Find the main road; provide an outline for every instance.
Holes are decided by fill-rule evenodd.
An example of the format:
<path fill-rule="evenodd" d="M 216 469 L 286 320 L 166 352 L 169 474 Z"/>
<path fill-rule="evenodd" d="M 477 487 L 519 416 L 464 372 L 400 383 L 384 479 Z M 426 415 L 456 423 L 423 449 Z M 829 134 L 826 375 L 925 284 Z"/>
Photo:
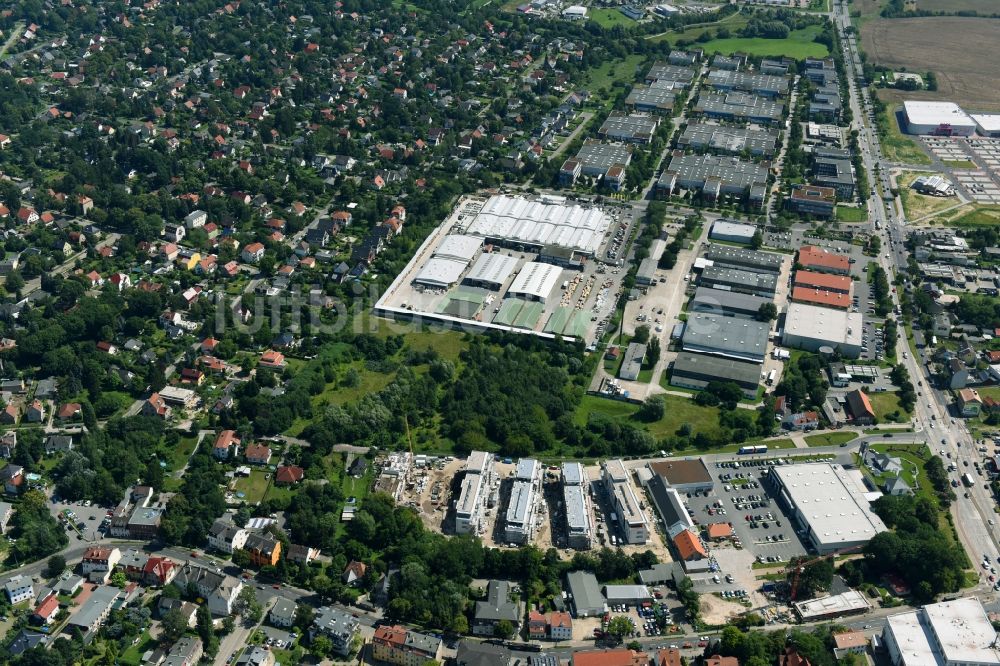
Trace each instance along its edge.
<path fill-rule="evenodd" d="M 877 260 L 891 280 L 907 268 L 907 257 L 904 247 L 906 232 L 906 216 L 892 207 L 887 210 L 884 202 L 893 200 L 886 172 L 877 167 L 884 162 L 876 130 L 871 121 L 868 91 L 857 84 L 862 75 L 857 43 L 852 34 L 848 3 L 843 0 L 834 0 L 832 16 L 840 37 L 848 79 L 853 120 L 852 130 L 857 130 L 862 160 L 870 179 L 869 215 L 870 231 L 879 235 L 884 249 Z M 953 416 L 954 410 L 949 406 L 947 394 L 932 389 L 932 380 L 912 352 L 903 333 L 896 341 L 897 356 L 907 369 L 918 393 L 914 414 L 914 426 L 927 434 L 931 449 L 956 463 L 957 475 L 972 471 L 984 456 L 962 420 Z M 983 475 L 973 475 L 975 482 L 968 490 L 961 490 L 951 509 L 957 533 L 980 577 L 977 592 L 992 594 L 993 590 L 978 562 L 985 556 L 996 566 L 999 550 L 995 523 L 995 502 Z M 899 296 L 894 290 L 891 294 L 894 306 L 900 307 Z"/>

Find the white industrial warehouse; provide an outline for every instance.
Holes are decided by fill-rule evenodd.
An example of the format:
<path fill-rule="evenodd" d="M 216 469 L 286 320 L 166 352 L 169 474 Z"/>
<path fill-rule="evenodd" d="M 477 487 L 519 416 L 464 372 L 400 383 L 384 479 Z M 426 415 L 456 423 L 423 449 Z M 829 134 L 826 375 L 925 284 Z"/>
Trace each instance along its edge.
<path fill-rule="evenodd" d="M 415 284 L 433 288 L 446 288 L 457 283 L 469 264 L 465 261 L 435 256 L 430 259 L 420 270 L 414 280 Z"/>
<path fill-rule="evenodd" d="M 897 666 L 947 666 L 965 664 L 980 666 L 1000 665 L 1000 650 L 997 645 L 997 634 L 981 602 L 972 596 L 928 605 L 916 610 L 889 616 L 884 627 L 882 637 L 891 662 Z"/>
<path fill-rule="evenodd" d="M 520 245 L 538 247 L 553 246 L 570 249 L 591 256 L 596 253 L 611 223 L 610 217 L 600 208 L 567 203 L 564 197 L 549 195 L 533 200 L 518 196 L 498 195 L 489 198 L 471 221 L 460 220 L 464 233 L 483 237 L 503 245 Z"/>
<path fill-rule="evenodd" d="M 413 281 L 416 284 L 432 288 L 447 288 L 457 283 L 466 269 L 482 248 L 483 242 L 481 238 L 467 235 L 451 234 L 444 238 L 429 260 L 423 265 Z"/>
<path fill-rule="evenodd" d="M 975 121 L 956 104 L 951 102 L 943 102 L 908 100 L 903 102 L 907 133 L 911 134 L 949 136 L 970 136 L 975 133 L 977 126 Z"/>
<path fill-rule="evenodd" d="M 799 526 L 806 530 L 808 539 L 820 555 L 865 544 L 877 534 L 886 530 L 885 523 L 870 509 L 870 497 L 859 470 L 846 470 L 842 465 L 827 463 L 806 463 L 774 467 L 771 471 L 780 499 L 786 503 Z"/>
<path fill-rule="evenodd" d="M 524 265 L 512 282 L 507 293 L 511 295 L 518 296 L 531 300 L 544 302 L 556 286 L 559 280 L 562 270 L 559 266 L 538 262 L 534 262 Z"/>
<path fill-rule="evenodd" d="M 799 303 L 790 303 L 786 314 L 782 342 L 786 346 L 817 352 L 822 347 L 827 346 L 839 350 L 842 355 L 849 358 L 856 358 L 861 354 L 862 338 L 862 314 Z"/>
<path fill-rule="evenodd" d="M 498 253 L 485 253 L 480 255 L 466 276 L 466 282 L 476 286 L 480 286 L 498 291 L 515 272 L 518 260 L 514 257 Z"/>

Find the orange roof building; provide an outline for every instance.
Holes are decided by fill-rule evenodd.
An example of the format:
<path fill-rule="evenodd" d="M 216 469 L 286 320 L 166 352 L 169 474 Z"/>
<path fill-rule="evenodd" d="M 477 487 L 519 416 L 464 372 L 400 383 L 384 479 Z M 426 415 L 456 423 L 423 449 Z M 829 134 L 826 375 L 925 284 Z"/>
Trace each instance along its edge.
<path fill-rule="evenodd" d="M 843 275 L 837 275 L 804 270 L 800 270 L 795 272 L 794 281 L 795 286 L 809 287 L 826 291 L 841 293 L 850 295 L 853 289 L 853 281 L 850 277 Z"/>
<path fill-rule="evenodd" d="M 731 537 L 733 533 L 732 524 L 725 522 L 709 524 L 706 529 L 708 537 L 713 540 L 719 540 Z"/>
<path fill-rule="evenodd" d="M 667 648 L 658 651 L 655 664 L 657 666 L 682 666 L 681 656 L 680 651 L 674 648 Z"/>
<path fill-rule="evenodd" d="M 855 423 L 862 424 L 870 424 L 874 422 L 876 415 L 870 400 L 867 394 L 860 390 L 855 390 L 845 395 L 849 411 Z"/>
<path fill-rule="evenodd" d="M 800 248 L 798 256 L 798 263 L 804 268 L 811 271 L 848 275 L 850 271 L 850 261 L 847 255 L 839 254 L 814 246 L 805 245 Z"/>
<path fill-rule="evenodd" d="M 791 297 L 791 301 L 826 307 L 845 310 L 851 308 L 851 297 L 845 293 L 834 292 L 801 286 L 793 286 Z"/>
<path fill-rule="evenodd" d="M 682 561 L 691 561 L 704 559 L 708 557 L 707 551 L 697 535 L 686 529 L 678 533 L 674 538 L 674 544 Z"/>
<path fill-rule="evenodd" d="M 737 657 L 723 657 L 715 654 L 714 656 L 710 657 L 705 660 L 705 666 L 740 666 Z"/>

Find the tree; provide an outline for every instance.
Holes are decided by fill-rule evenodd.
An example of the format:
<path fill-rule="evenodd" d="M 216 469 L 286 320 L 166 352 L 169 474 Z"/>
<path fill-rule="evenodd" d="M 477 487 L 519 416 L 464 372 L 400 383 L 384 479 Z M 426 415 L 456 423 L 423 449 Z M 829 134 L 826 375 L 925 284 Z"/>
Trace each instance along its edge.
<path fill-rule="evenodd" d="M 24 288 L 25 284 L 24 280 L 18 271 L 13 271 L 8 275 L 4 284 L 4 287 L 8 294 L 18 294 Z"/>
<path fill-rule="evenodd" d="M 665 412 L 665 405 L 663 397 L 658 395 L 654 395 L 649 397 L 645 400 L 638 413 L 638 417 L 643 421 L 648 422 L 657 422 L 664 418 Z"/>
<path fill-rule="evenodd" d="M 202 604 L 198 606 L 196 617 L 196 628 L 200 638 L 206 644 L 214 638 L 214 627 L 211 612 L 207 604 Z"/>
<path fill-rule="evenodd" d="M 757 229 L 753 235 L 751 242 L 751 248 L 755 250 L 759 250 L 763 245 L 763 235 L 760 229 Z"/>
<path fill-rule="evenodd" d="M 511 622 L 507 620 L 500 620 L 494 627 L 493 633 L 495 637 L 506 640 L 511 638 L 514 634 L 514 628 Z"/>
<path fill-rule="evenodd" d="M 47 577 L 53 578 L 62 574 L 66 567 L 66 559 L 61 555 L 57 554 L 51 556 L 48 560 L 44 575 Z"/>
<path fill-rule="evenodd" d="M 757 318 L 759 321 L 766 322 L 772 321 L 777 318 L 778 312 L 775 303 L 768 301 L 769 302 L 762 303 L 758 309 Z"/>
<path fill-rule="evenodd" d="M 648 342 L 644 361 L 644 365 L 650 368 L 655 367 L 661 355 L 661 349 L 659 337 L 653 337 Z"/>
<path fill-rule="evenodd" d="M 188 627 L 187 621 L 181 612 L 179 608 L 172 608 L 165 614 L 161 620 L 161 634 L 166 644 L 173 644 L 184 634 Z"/>
<path fill-rule="evenodd" d="M 635 629 L 631 619 L 623 615 L 616 616 L 609 622 L 607 632 L 620 642 L 624 637 L 633 633 Z"/>
<path fill-rule="evenodd" d="M 334 648 L 332 642 L 327 636 L 320 635 L 312 639 L 310 646 L 310 653 L 322 659 L 330 654 Z"/>
<path fill-rule="evenodd" d="M 249 586 L 244 586 L 237 597 L 233 607 L 234 612 L 242 616 L 246 624 L 255 624 L 261 620 L 262 616 L 262 607 L 257 598 L 253 587 Z"/>
<path fill-rule="evenodd" d="M 648 325 L 641 325 L 636 328 L 632 341 L 638 343 L 642 344 L 646 343 L 649 339 L 650 335 L 650 329 Z"/>
<path fill-rule="evenodd" d="M 124 572 L 120 571 L 116 571 L 111 575 L 110 581 L 112 585 L 120 588 L 124 588 L 128 584 L 128 580 Z"/>

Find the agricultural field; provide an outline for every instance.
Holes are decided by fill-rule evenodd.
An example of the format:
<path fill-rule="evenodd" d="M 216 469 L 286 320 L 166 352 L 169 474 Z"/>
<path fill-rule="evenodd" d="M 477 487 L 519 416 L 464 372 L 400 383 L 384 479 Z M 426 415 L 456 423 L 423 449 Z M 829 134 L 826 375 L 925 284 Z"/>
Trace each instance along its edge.
<path fill-rule="evenodd" d="M 1000 14 L 1000 5 L 994 0 L 913 0 L 917 10 L 925 11 L 957 13 L 958 12 L 976 12 L 982 15 L 989 15 Z"/>
<path fill-rule="evenodd" d="M 804 29 L 793 31 L 784 39 L 746 38 L 733 38 L 712 40 L 701 45 L 706 53 L 723 53 L 727 54 L 741 52 L 760 57 L 777 57 L 782 56 L 797 59 L 803 59 L 809 57 L 825 57 L 829 55 L 829 49 L 823 44 L 813 41 L 820 31 L 819 26 L 811 26 Z"/>
<path fill-rule="evenodd" d="M 987 54 L 1000 53 L 1000 30 L 993 21 L 966 17 L 931 17 L 906 19 L 875 19 L 861 25 L 862 46 L 871 62 L 897 70 L 920 72 L 934 70 L 938 81 L 938 91 L 913 93 L 893 90 L 880 90 L 880 97 L 888 102 L 910 99 L 950 100 L 970 110 L 991 111 L 1000 110 L 1000 89 L 995 84 L 995 58 L 971 58 L 969 46 L 974 44 L 977 52 Z"/>
<path fill-rule="evenodd" d="M 956 206 L 960 203 L 956 197 L 937 197 L 920 194 L 911 188 L 912 181 L 924 174 L 916 172 L 903 172 L 897 179 L 900 195 L 907 220 L 911 222 L 937 213 L 945 209 Z"/>

